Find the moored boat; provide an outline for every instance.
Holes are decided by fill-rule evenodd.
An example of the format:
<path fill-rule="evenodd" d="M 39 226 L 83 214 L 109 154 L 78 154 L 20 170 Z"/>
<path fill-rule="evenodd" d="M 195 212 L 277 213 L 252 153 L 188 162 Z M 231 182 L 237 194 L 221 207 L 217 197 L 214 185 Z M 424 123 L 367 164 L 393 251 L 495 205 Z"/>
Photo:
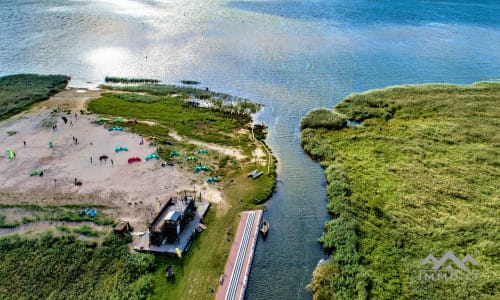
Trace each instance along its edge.
<path fill-rule="evenodd" d="M 261 225 L 260 223 L 260 227 L 259 229 L 262 236 L 264 238 L 266 237 L 269 229 L 269 224 L 266 219 L 262 220 Z"/>

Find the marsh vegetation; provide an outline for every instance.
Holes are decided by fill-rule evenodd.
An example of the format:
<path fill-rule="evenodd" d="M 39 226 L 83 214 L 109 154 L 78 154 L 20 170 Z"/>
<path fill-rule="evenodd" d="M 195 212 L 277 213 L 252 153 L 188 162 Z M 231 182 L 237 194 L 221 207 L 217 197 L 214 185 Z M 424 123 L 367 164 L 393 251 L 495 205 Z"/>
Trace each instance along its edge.
<path fill-rule="evenodd" d="M 492 299 L 500 293 L 499 286 L 500 270 L 497 242 L 500 236 L 498 226 L 500 162 L 499 156 L 500 83 L 479 83 L 468 86 L 442 85 L 400 86 L 348 96 L 334 108 L 351 119 L 362 122 L 361 126 L 349 127 L 338 130 L 308 126 L 302 132 L 302 147 L 321 163 L 325 170 L 329 200 L 328 209 L 333 219 L 325 224 L 325 231 L 320 241 L 331 258 L 317 268 L 310 286 L 316 299 L 353 299 L 357 298 L 390 299 L 463 299 L 467 298 Z M 421 261 L 431 253 L 438 259 L 451 250 L 460 260 L 468 253 L 479 262 L 478 266 L 468 266 L 479 275 L 478 280 L 447 280 L 427 281 L 419 280 L 418 275 L 422 270 Z"/>

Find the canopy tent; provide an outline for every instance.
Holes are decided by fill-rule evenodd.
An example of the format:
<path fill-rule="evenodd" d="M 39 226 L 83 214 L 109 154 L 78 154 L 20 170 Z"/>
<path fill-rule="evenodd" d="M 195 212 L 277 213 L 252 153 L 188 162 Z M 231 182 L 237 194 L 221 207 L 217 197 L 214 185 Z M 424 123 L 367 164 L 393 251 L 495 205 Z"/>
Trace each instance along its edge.
<path fill-rule="evenodd" d="M 113 127 L 108 129 L 109 132 L 116 131 L 123 131 L 124 129 L 120 127 Z"/>
<path fill-rule="evenodd" d="M 123 151 L 128 151 L 128 148 L 121 146 L 117 146 L 119 147 L 115 147 L 115 153 L 117 153 Z"/>
<path fill-rule="evenodd" d="M 197 150 L 197 153 L 200 154 L 207 154 L 210 152 L 208 150 L 204 149 L 201 149 Z"/>
<path fill-rule="evenodd" d="M 186 162 L 187 161 L 193 160 L 196 161 L 199 159 L 195 156 L 187 156 L 186 158 Z"/>

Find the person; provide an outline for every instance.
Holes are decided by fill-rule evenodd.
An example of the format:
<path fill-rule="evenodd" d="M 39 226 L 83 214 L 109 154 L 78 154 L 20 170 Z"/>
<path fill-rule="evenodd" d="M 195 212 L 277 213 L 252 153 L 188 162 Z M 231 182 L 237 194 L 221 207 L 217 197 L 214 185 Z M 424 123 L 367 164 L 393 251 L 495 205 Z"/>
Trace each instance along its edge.
<path fill-rule="evenodd" d="M 24 147 L 26 147 L 26 141 L 23 141 Z"/>
<path fill-rule="evenodd" d="M 92 157 L 91 155 L 90 160 L 91 166 L 93 162 L 93 161 Z"/>
<path fill-rule="evenodd" d="M 111 161 L 111 164 L 113 168 L 113 159 L 109 160 Z"/>

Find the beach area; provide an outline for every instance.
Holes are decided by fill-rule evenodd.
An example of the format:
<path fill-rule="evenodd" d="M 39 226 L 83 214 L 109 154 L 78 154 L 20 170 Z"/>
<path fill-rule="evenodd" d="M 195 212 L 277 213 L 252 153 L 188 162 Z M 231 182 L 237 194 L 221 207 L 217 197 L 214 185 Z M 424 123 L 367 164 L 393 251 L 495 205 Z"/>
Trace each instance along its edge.
<path fill-rule="evenodd" d="M 109 131 L 103 126 L 95 123 L 99 116 L 80 113 L 85 111 L 87 103 L 100 95 L 101 91 L 69 88 L 34 106 L 29 110 L 0 123 L 0 132 L 5 133 L 0 136 L 0 148 L 14 150 L 15 158 L 11 160 L 5 152 L 0 159 L 0 167 L 3 171 L 0 181 L 0 192 L 3 204 L 12 204 L 27 203 L 39 205 L 68 205 L 81 204 L 105 206 L 106 215 L 116 220 L 128 220 L 136 231 L 144 231 L 159 209 L 159 206 L 173 194 L 187 190 L 201 192 L 203 196 L 212 202 L 223 206 L 221 194 L 215 185 L 200 184 L 196 174 L 177 165 L 169 166 L 156 159 L 145 161 L 144 156 L 156 152 L 156 148 L 144 137 L 124 131 Z M 242 155 L 237 150 L 199 142 L 206 147 L 212 147 L 241 159 Z M 43 171 L 43 176 L 29 176 L 33 170 Z M 128 162 L 129 157 L 139 157 L 143 161 L 132 163 Z M 129 150 L 115 153 L 115 147 L 125 147 Z M 107 160 L 98 160 L 102 156 L 108 156 Z M 177 140 L 183 138 L 176 135 Z M 63 117 L 68 120 L 65 124 Z"/>

